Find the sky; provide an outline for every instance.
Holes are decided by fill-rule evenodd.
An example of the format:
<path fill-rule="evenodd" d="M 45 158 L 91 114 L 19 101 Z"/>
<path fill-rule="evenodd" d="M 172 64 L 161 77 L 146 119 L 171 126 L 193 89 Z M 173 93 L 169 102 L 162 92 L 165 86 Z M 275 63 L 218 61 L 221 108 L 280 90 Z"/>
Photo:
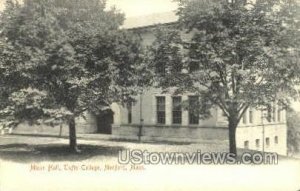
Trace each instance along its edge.
<path fill-rule="evenodd" d="M 0 0 L 0 10 L 2 10 L 3 9 L 5 0 Z"/>
<path fill-rule="evenodd" d="M 136 17 L 144 15 L 149 15 L 155 13 L 169 12 L 174 10 L 177 8 L 177 4 L 175 3 L 171 0 L 109 0 L 108 2 L 108 6 L 115 5 L 116 5 L 116 7 L 124 12 L 127 18 L 132 17 Z"/>
<path fill-rule="evenodd" d="M 114 5 L 120 10 L 125 13 L 126 17 L 128 18 L 132 17 L 136 17 L 144 15 L 148 15 L 156 13 L 169 12 L 175 10 L 177 6 L 178 5 L 171 0 L 108 0 L 107 4 L 108 8 Z M 5 0 L 0 0 L 0 10 L 2 10 L 4 6 Z"/>

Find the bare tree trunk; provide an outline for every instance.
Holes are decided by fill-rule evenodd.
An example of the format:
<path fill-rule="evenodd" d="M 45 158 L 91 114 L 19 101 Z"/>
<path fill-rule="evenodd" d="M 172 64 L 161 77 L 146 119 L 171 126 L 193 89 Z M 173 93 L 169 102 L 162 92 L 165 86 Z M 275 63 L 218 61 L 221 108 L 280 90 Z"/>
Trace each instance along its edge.
<path fill-rule="evenodd" d="M 60 124 L 60 126 L 59 137 L 63 136 L 62 135 L 62 124 Z"/>
<path fill-rule="evenodd" d="M 70 150 L 74 152 L 80 152 L 77 146 L 76 130 L 75 122 L 75 118 L 72 118 L 69 122 L 69 142 Z"/>
<path fill-rule="evenodd" d="M 230 119 L 229 120 L 229 152 L 236 155 L 237 154 L 236 141 L 236 129 L 238 124 L 237 119 L 232 118 Z"/>

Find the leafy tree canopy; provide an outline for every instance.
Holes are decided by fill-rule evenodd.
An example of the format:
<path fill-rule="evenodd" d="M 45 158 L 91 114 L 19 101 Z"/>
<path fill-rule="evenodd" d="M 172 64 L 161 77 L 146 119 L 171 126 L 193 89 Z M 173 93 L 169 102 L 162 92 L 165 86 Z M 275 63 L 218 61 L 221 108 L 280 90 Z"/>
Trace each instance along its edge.
<path fill-rule="evenodd" d="M 85 111 L 99 112 L 114 102 L 124 103 L 132 100 L 132 96 L 136 95 L 138 89 L 139 75 L 137 75 L 142 68 L 139 64 L 142 60 L 140 40 L 127 31 L 120 29 L 125 16 L 113 8 L 109 10 L 105 5 L 105 1 L 95 0 L 25 0 L 21 5 L 13 0 L 7 0 L 6 9 L 1 13 L 0 24 L 1 28 L 0 39 L 1 100 L 2 120 L 10 119 L 17 123 L 26 120 L 41 123 L 71 122 Z"/>
<path fill-rule="evenodd" d="M 277 101 L 285 105 L 289 105 L 288 96 L 296 95 L 295 85 L 299 84 L 299 72 L 300 18 L 299 2 L 291 0 L 270 0 L 242 1 L 227 1 L 181 0 L 178 11 L 179 19 L 178 26 L 158 30 L 158 36 L 153 44 L 149 49 L 149 63 L 164 63 L 165 72 L 154 72 L 158 86 L 167 89 L 177 86 L 177 93 L 190 92 L 200 96 L 202 105 L 203 113 L 213 106 L 218 106 L 228 118 L 229 124 L 231 151 L 235 153 L 235 130 L 242 116 L 249 107 L 269 106 L 273 102 Z M 171 68 L 181 68 L 180 72 Z M 191 38 L 184 38 L 188 34 Z"/>

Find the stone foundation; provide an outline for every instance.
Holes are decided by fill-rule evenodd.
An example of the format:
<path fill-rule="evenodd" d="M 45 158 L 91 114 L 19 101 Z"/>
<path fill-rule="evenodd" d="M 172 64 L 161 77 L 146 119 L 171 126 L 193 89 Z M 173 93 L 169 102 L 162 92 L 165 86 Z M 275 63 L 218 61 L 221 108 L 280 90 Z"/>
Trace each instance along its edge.
<path fill-rule="evenodd" d="M 142 128 L 142 140 L 157 141 L 165 141 L 188 142 L 215 142 L 224 141 L 229 144 L 228 135 L 228 128 L 224 127 L 212 127 L 170 126 L 166 126 L 144 125 Z M 236 143 L 238 148 L 245 148 L 245 141 L 248 141 L 248 149 L 269 152 L 275 152 L 281 155 L 287 155 L 287 149 L 286 124 L 269 124 L 264 126 L 264 136 L 263 133 L 263 126 L 245 126 L 237 128 L 236 137 Z M 112 129 L 112 134 L 115 136 L 121 137 L 125 139 L 137 139 L 139 131 L 139 125 L 114 125 Z M 279 137 L 278 138 L 278 143 L 275 142 L 275 136 Z M 256 145 L 256 139 L 259 139 L 259 145 Z M 269 145 L 267 145 L 266 138 L 269 138 Z M 264 146 L 263 143 L 263 138 L 264 140 Z"/>
<path fill-rule="evenodd" d="M 186 141 L 190 142 L 207 141 L 215 140 L 224 141 L 228 140 L 228 133 L 227 128 L 223 128 L 195 127 L 173 126 L 158 126 L 144 125 L 142 128 L 142 138 L 149 140 L 173 140 L 186 142 Z M 126 138 L 127 137 L 137 137 L 139 132 L 139 125 L 114 125 L 112 129 L 112 134 L 115 135 Z"/>

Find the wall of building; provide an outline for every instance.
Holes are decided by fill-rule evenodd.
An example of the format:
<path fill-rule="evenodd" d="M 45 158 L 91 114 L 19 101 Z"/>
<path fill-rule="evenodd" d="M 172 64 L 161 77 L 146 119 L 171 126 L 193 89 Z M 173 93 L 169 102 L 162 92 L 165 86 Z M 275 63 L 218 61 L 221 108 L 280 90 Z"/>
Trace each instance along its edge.
<path fill-rule="evenodd" d="M 220 127 L 198 127 L 176 126 L 161 126 L 155 125 L 151 126 L 147 125 L 142 125 L 142 140 L 162 141 L 191 142 L 200 142 L 213 141 L 217 142 L 221 141 L 225 141 L 229 144 L 228 135 L 228 128 Z M 236 139 L 236 143 L 238 148 L 242 148 L 251 150 L 255 150 L 269 152 L 275 152 L 281 155 L 287 155 L 287 142 L 286 131 L 287 129 L 285 124 L 270 125 L 268 124 L 264 126 L 241 127 L 237 128 Z M 112 130 L 112 134 L 125 139 L 137 139 L 138 137 L 140 125 L 115 125 Z M 257 145 L 256 140 L 260 140 Z M 245 142 L 248 142 L 248 145 L 245 145 Z M 269 139 L 269 143 L 267 143 L 267 139 Z M 277 143 L 276 140 L 276 136 L 277 138 Z"/>
<path fill-rule="evenodd" d="M 122 123 L 114 126 L 112 131 L 113 135 L 117 135 L 122 137 L 137 137 L 139 132 L 140 122 L 141 116 L 143 120 L 142 133 L 143 139 L 158 140 L 165 140 L 188 141 L 192 142 L 197 141 L 215 140 L 217 141 L 221 140 L 228 141 L 228 125 L 227 118 L 225 117 L 220 109 L 215 108 L 211 110 L 212 116 L 211 118 L 204 120 L 199 120 L 199 125 L 190 125 L 188 122 L 188 111 L 184 110 L 182 112 L 182 125 L 176 125 L 172 124 L 172 96 L 169 94 L 160 94 L 161 90 L 153 88 L 146 92 L 142 96 L 142 103 L 139 96 L 136 102 L 132 109 L 132 123 L 128 125 L 128 113 L 127 109 L 123 108 L 122 119 Z M 241 120 L 236 135 L 237 147 L 240 148 L 270 152 L 276 152 L 283 155 L 286 155 L 287 147 L 287 136 L 286 115 L 285 111 L 276 106 L 275 106 L 270 119 L 265 118 L 268 114 L 267 111 L 263 111 L 253 108 L 246 111 L 244 116 Z M 156 117 L 156 96 L 165 96 L 166 104 L 166 124 L 157 124 Z M 184 100 L 188 99 L 188 94 L 186 95 L 182 95 L 182 99 Z M 277 137 L 278 142 L 275 141 L 275 137 Z M 259 140 L 258 145 L 255 141 Z"/>
<path fill-rule="evenodd" d="M 272 111 L 269 115 L 267 111 L 263 111 L 254 109 L 252 109 L 252 114 L 253 118 L 251 122 L 250 117 L 250 110 L 248 109 L 243 117 L 240 122 L 239 127 L 237 130 L 237 146 L 240 148 L 247 148 L 251 150 L 256 150 L 270 152 L 276 152 L 283 155 L 287 155 L 287 131 L 286 116 L 286 112 L 276 105 L 273 106 L 274 111 Z M 268 120 L 268 114 L 270 118 Z M 274 140 L 277 139 L 278 141 Z"/>
<path fill-rule="evenodd" d="M 69 133 L 69 129 L 67 124 L 64 124 L 60 126 L 55 126 L 53 127 L 45 125 L 31 125 L 28 123 L 23 123 L 14 128 L 12 132 L 12 133 L 17 134 L 37 134 L 41 135 L 41 134 L 58 136 L 59 135 L 67 136 Z M 82 117 L 77 118 L 76 121 L 76 129 L 77 133 L 81 134 L 83 133 L 87 134 L 91 133 L 95 133 L 97 132 L 97 128 L 96 119 L 94 115 L 86 112 L 85 115 L 85 119 Z"/>
<path fill-rule="evenodd" d="M 164 125 L 166 126 L 152 125 L 154 126 L 148 125 L 142 125 L 142 139 L 151 140 L 155 141 L 156 140 L 174 141 L 179 142 L 192 142 L 215 141 L 228 141 L 228 133 L 227 128 L 221 128 L 199 127 L 175 126 L 170 126 Z M 127 138 L 137 139 L 139 132 L 140 125 L 114 125 L 113 128 L 113 135 L 116 135 L 120 137 Z"/>
<path fill-rule="evenodd" d="M 172 125 L 172 95 L 168 94 L 162 94 L 160 89 L 151 88 L 143 93 L 143 95 L 135 97 L 137 101 L 133 104 L 132 109 L 132 124 L 140 124 L 142 118 L 144 125 L 157 125 L 156 104 L 156 96 L 164 96 L 166 100 L 166 121 L 165 125 Z M 180 124 L 184 126 L 205 127 L 216 127 L 217 123 L 217 109 L 212 109 L 211 111 L 212 117 L 208 119 L 203 120 L 199 120 L 199 125 L 190 125 L 188 121 L 188 111 L 183 109 L 182 112 L 182 124 Z M 122 107 L 120 116 L 114 115 L 115 119 L 122 118 L 120 119 L 121 123 L 119 124 L 128 124 L 128 110 Z M 187 101 L 189 94 L 175 96 L 182 96 L 182 101 Z M 217 125 L 220 126 L 222 125 Z"/>
<path fill-rule="evenodd" d="M 268 152 L 277 152 L 278 154 L 285 155 L 287 154 L 287 128 L 286 124 L 282 123 L 284 124 L 270 124 L 247 127 L 248 126 L 240 127 L 237 130 L 236 138 L 237 136 L 237 147 L 242 148 L 253 150 L 263 151 Z"/>

